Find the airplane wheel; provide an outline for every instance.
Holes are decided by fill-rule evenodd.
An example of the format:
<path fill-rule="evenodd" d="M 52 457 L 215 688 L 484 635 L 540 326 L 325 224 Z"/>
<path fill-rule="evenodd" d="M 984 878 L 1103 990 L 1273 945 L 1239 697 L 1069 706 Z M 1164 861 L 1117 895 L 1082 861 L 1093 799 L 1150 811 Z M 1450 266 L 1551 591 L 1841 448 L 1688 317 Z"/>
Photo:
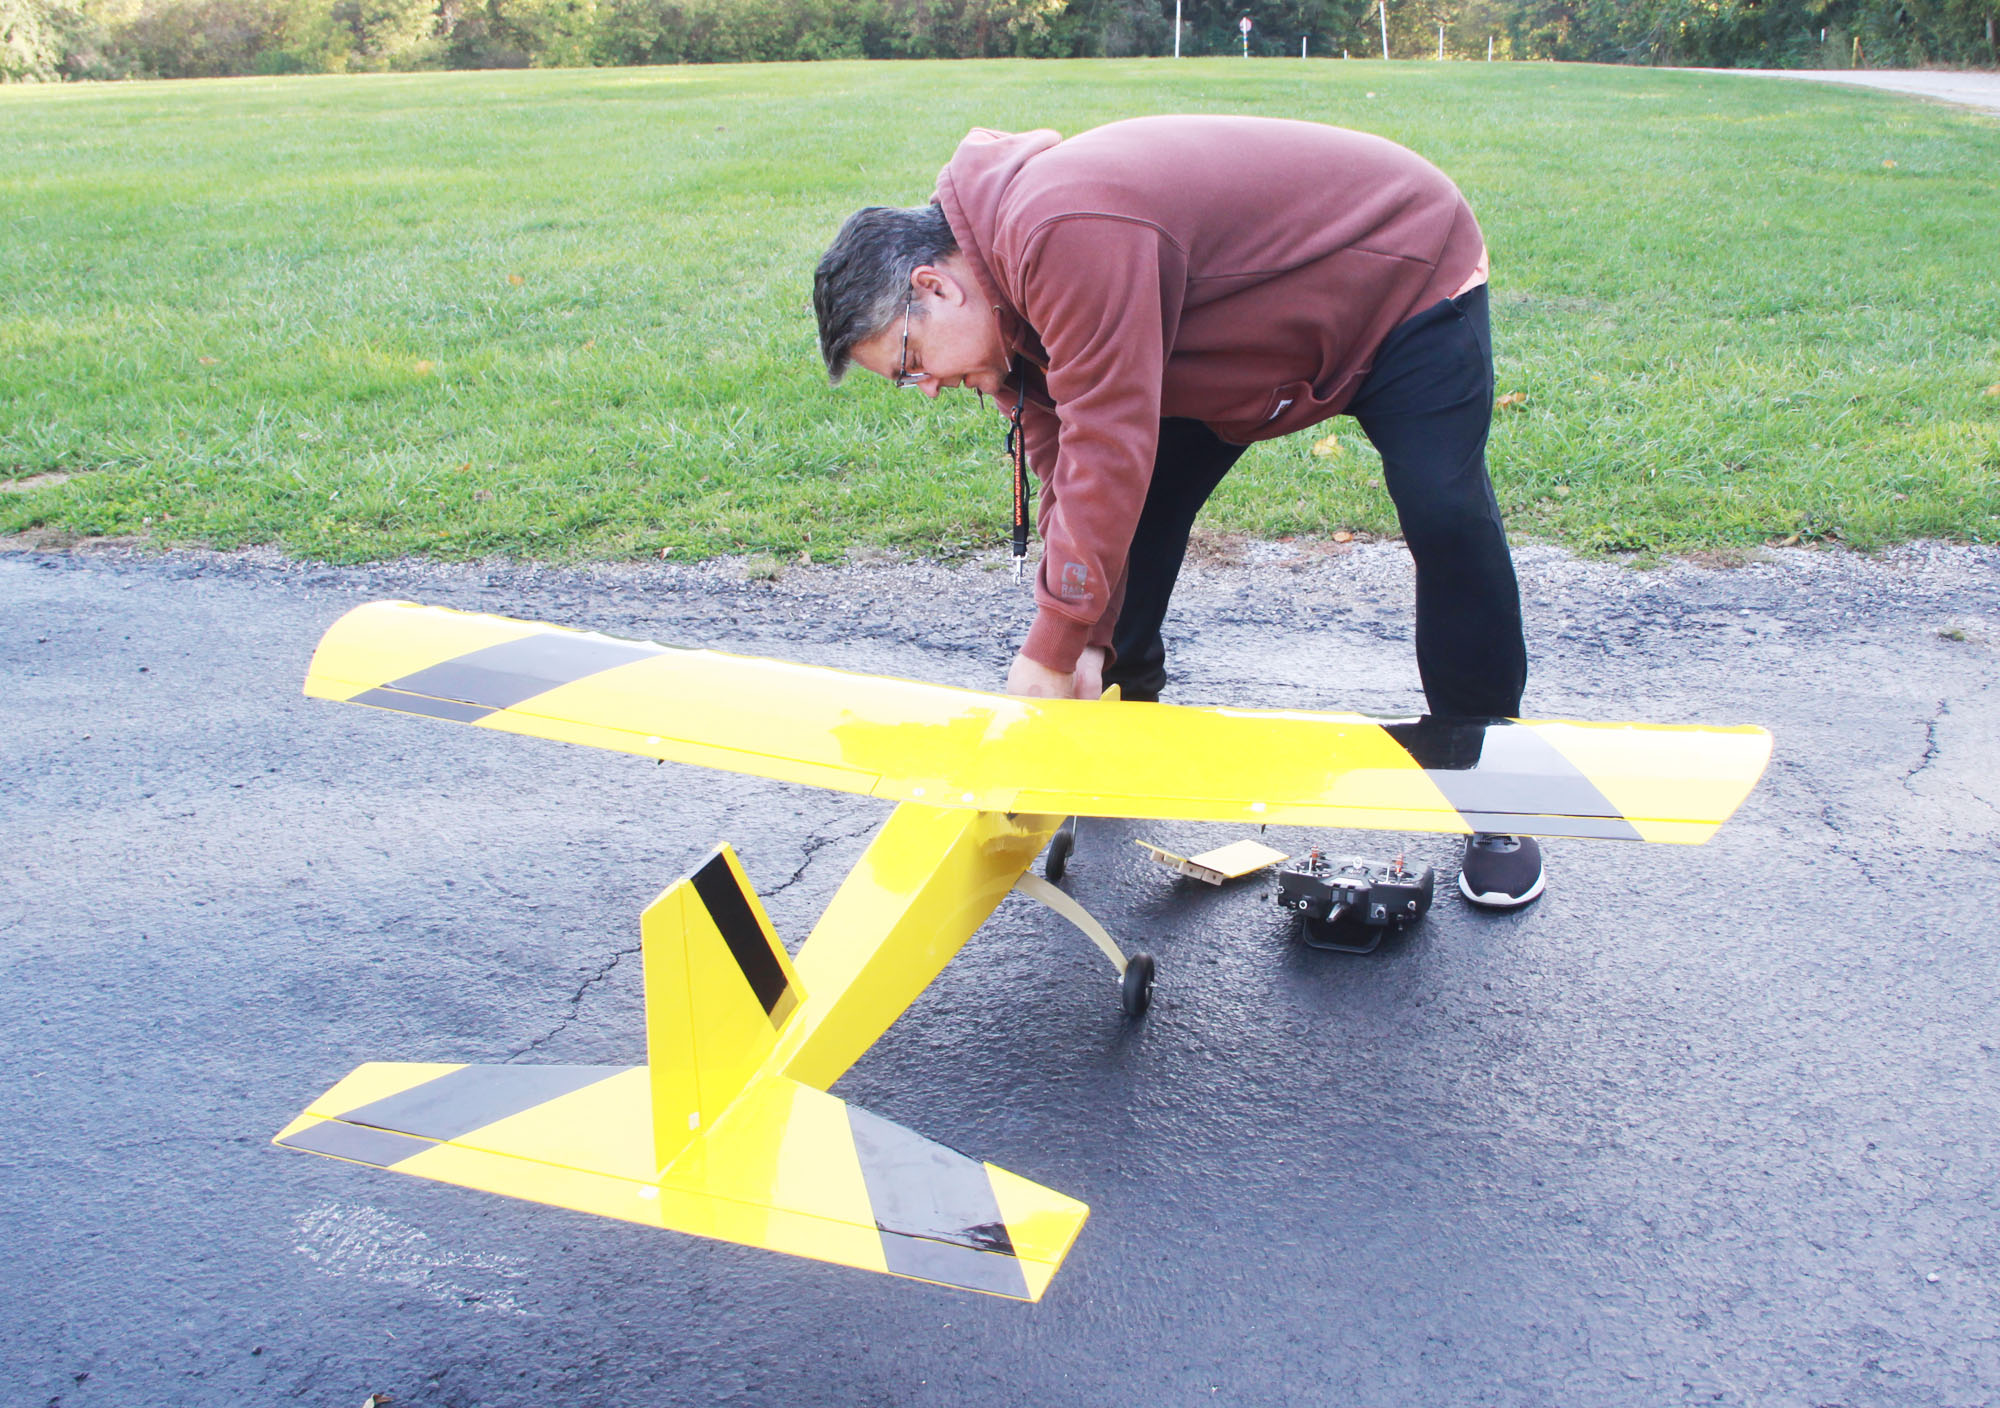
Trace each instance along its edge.
<path fill-rule="evenodd" d="M 1044 865 L 1044 876 L 1051 883 L 1059 883 L 1066 872 L 1066 866 L 1074 845 L 1074 819 L 1063 824 L 1049 842 Z"/>
<path fill-rule="evenodd" d="M 1136 1019 L 1144 1015 L 1150 1004 L 1155 984 L 1156 967 L 1155 960 L 1144 952 L 1129 955 L 1125 972 L 1121 980 L 1120 1002 L 1127 1018 Z"/>

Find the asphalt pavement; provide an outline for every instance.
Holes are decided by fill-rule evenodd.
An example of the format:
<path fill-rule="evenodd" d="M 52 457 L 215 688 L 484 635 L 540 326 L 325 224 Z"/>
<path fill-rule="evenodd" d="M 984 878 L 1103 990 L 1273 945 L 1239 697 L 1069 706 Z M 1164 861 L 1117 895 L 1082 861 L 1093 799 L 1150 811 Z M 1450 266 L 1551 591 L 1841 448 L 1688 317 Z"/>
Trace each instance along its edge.
<path fill-rule="evenodd" d="M 2000 73 L 1963 70 L 1888 70 L 1730 69 L 1726 70 L 1697 70 L 1863 87 L 1940 101 L 1993 113 L 2000 113 Z"/>
<path fill-rule="evenodd" d="M 273 1148 L 271 1134 L 362 1059 L 615 1063 L 642 1058 L 636 915 L 658 890 L 728 838 L 795 946 L 888 809 L 873 801 L 302 699 L 298 685 L 318 633 L 354 603 L 393 596 L 968 686 L 998 681 L 1030 606 L 996 561 L 802 568 L 754 582 L 738 567 L 316 567 L 252 555 L 0 552 L 0 1237 L 0 1404 L 121 1405 L 658 1405 L 1981 1405 L 2000 1399 L 2000 961 L 2000 551 L 1920 545 L 1876 557 L 1796 548 L 1733 566 L 1628 567 L 1524 549 L 1534 716 L 1767 725 L 1777 738 L 1769 775 L 1708 846 L 1552 842 L 1547 896 L 1499 917 L 1444 896 L 1419 927 L 1365 958 L 1304 949 L 1262 877 L 1214 891 L 1149 864 L 1135 834 L 1189 851 L 1234 837 L 1225 827 L 1086 822 L 1065 886 L 1116 934 L 1162 961 L 1154 1011 L 1129 1026 L 1103 961 L 1053 914 L 1014 898 L 836 1091 L 888 1118 L 1090 1203 L 1093 1217 L 1041 1305 L 1011 1303 L 509 1201 Z M 1393 543 L 1331 548 L 1248 545 L 1190 570 L 1174 623 L 1179 700 L 1407 712 L 1417 707 L 1405 557 Z M 1404 838 L 1273 831 L 1272 843 L 1392 854 Z M 1410 858 L 1450 866 L 1454 841 L 1411 837 Z"/>

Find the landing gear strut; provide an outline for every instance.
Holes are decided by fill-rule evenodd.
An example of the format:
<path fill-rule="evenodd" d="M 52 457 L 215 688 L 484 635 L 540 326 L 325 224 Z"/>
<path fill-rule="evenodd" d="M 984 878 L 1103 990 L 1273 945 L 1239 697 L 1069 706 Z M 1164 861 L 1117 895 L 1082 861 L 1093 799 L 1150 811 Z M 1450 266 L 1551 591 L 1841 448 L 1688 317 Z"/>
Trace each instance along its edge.
<path fill-rule="evenodd" d="M 1049 907 L 1085 933 L 1111 963 L 1120 980 L 1120 1006 L 1127 1016 L 1135 1019 L 1143 1015 L 1149 1007 L 1155 983 L 1156 962 L 1149 954 L 1136 952 L 1128 956 L 1095 919 L 1077 901 L 1044 878 L 1025 872 L 1016 882 L 1014 888 Z"/>

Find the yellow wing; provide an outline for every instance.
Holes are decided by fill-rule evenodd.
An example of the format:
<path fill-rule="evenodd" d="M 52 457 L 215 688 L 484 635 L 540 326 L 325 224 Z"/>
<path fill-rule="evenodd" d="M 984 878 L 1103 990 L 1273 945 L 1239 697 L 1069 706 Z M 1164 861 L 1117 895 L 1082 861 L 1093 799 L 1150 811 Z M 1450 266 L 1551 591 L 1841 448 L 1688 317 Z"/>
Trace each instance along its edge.
<path fill-rule="evenodd" d="M 1769 761 L 1770 736 L 1761 729 L 1507 720 L 1373 719 L 1359 715 L 1027 699 L 658 644 L 407 603 L 372 603 L 345 615 L 320 642 L 305 687 L 309 695 L 892 799 L 992 811 L 1289 824 L 1435 832 L 1491 831 L 1673 842 L 1702 842 L 1738 807 Z"/>

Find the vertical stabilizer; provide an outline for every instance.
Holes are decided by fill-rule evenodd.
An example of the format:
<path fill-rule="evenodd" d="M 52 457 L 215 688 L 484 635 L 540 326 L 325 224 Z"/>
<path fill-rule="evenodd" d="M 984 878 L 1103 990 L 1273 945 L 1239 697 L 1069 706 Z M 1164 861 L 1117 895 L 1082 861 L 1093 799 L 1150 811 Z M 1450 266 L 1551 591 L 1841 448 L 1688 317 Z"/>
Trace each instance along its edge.
<path fill-rule="evenodd" d="M 667 889 L 645 910 L 641 920 L 655 1155 L 662 1169 L 715 1121 L 762 1068 L 805 993 L 732 848 L 721 845 L 697 869 Z"/>

